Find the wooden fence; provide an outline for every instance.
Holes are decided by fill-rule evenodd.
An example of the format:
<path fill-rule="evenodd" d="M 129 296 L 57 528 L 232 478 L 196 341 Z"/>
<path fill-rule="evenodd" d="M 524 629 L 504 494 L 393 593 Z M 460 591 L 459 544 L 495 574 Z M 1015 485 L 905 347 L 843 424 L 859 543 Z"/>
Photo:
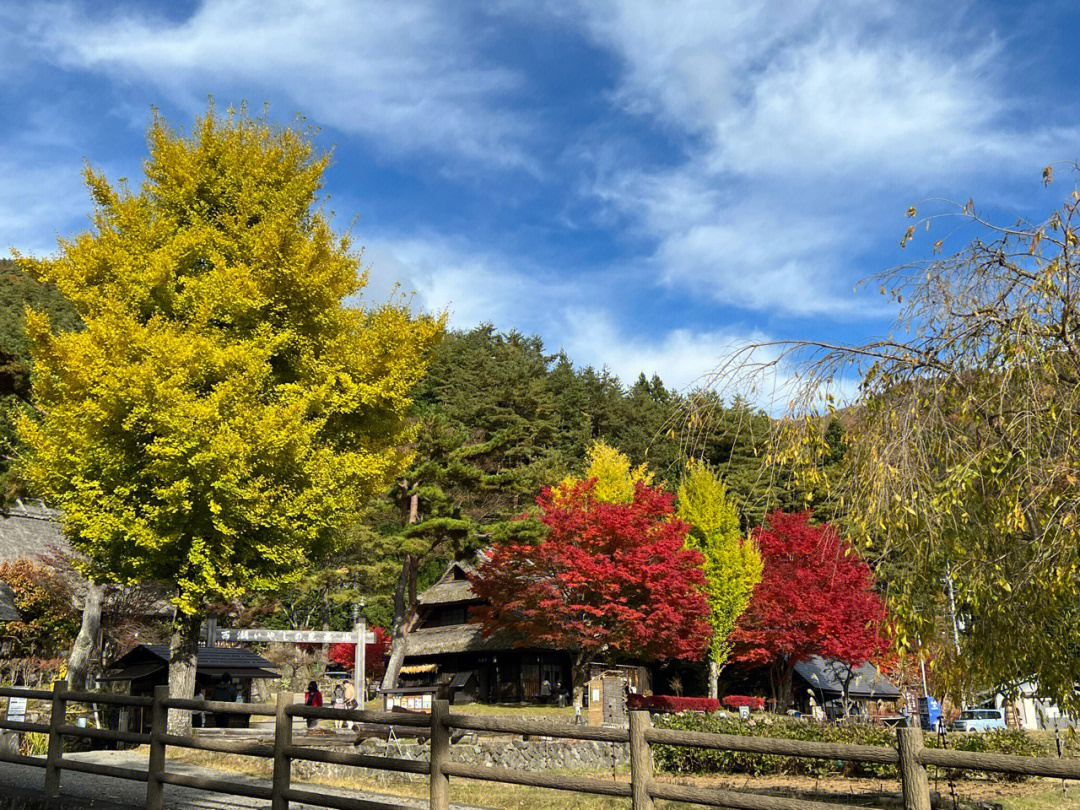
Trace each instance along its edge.
<path fill-rule="evenodd" d="M 0 761 L 45 768 L 44 793 L 49 798 L 59 795 L 61 771 L 67 770 L 145 782 L 147 810 L 162 810 L 163 786 L 169 784 L 270 801 L 272 810 L 287 810 L 290 801 L 339 810 L 400 810 L 401 805 L 298 789 L 291 786 L 291 763 L 298 760 L 354 766 L 428 776 L 430 810 L 448 810 L 450 777 L 628 798 L 633 810 L 653 810 L 655 798 L 739 810 L 852 810 L 846 805 L 671 783 L 654 779 L 651 745 L 659 744 L 785 756 L 898 765 L 905 810 L 931 810 L 927 766 L 1080 780 L 1080 760 L 993 754 L 924 748 L 921 729 L 898 729 L 896 747 L 827 743 L 652 728 L 648 711 L 630 711 L 629 728 L 588 727 L 518 718 L 450 714 L 447 701 L 435 701 L 430 715 L 311 707 L 293 702 L 292 693 L 279 694 L 277 704 L 243 704 L 168 698 L 168 687 L 158 687 L 153 698 L 69 691 L 59 682 L 52 691 L 0 687 L 0 697 L 22 697 L 52 702 L 49 724 L 0 720 L 0 729 L 48 734 L 46 757 L 0 753 Z M 451 738 L 455 730 L 629 744 L 630 780 L 621 781 L 466 764 L 451 760 Z M 305 747 L 293 743 L 294 718 L 309 718 L 422 728 L 430 731 L 430 759 L 425 761 Z M 166 724 L 168 709 L 275 717 L 273 744 L 250 743 L 168 734 Z M 254 785 L 172 772 L 166 767 L 169 746 L 273 759 L 271 786 Z M 79 727 L 64 722 L 69 701 L 151 709 L 151 732 L 143 733 Z M 63 737 L 150 745 L 147 770 L 104 765 L 63 757 Z"/>

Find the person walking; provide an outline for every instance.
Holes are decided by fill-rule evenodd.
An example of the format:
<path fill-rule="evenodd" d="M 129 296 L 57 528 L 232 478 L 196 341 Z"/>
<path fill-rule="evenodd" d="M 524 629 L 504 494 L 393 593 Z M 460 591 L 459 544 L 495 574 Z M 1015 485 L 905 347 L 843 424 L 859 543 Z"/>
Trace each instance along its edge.
<path fill-rule="evenodd" d="M 338 709 L 345 709 L 345 691 L 343 685 L 339 683 L 335 685 L 333 692 L 333 708 Z M 339 718 L 334 720 L 334 729 L 345 728 L 345 722 Z"/>
<path fill-rule="evenodd" d="M 306 706 L 323 707 L 323 696 L 316 681 L 312 680 L 309 684 L 305 693 L 304 702 Z M 318 718 L 312 717 L 307 717 L 307 726 L 309 730 L 316 728 L 318 724 Z"/>

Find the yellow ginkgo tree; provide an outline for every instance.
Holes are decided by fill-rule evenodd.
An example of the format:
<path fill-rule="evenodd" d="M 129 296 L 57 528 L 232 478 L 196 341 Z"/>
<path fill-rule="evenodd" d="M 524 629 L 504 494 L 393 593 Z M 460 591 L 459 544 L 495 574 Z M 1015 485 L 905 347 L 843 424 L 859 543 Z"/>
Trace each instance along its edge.
<path fill-rule="evenodd" d="M 654 476 L 645 463 L 633 467 L 627 455 L 602 441 L 595 441 L 587 451 L 586 464 L 583 480 L 596 479 L 594 493 L 597 500 L 601 502 L 626 504 L 632 502 L 636 484 L 640 482 L 651 486 Z M 560 485 L 567 488 L 576 483 L 577 479 L 569 478 Z"/>
<path fill-rule="evenodd" d="M 708 657 L 708 680 L 710 697 L 717 697 L 719 674 L 731 654 L 732 645 L 729 639 L 739 618 L 748 606 L 755 586 L 761 581 L 763 570 L 762 556 L 754 540 L 741 536 L 738 512 L 728 499 L 725 485 L 716 472 L 703 461 L 693 460 L 687 464 L 677 492 L 677 515 L 692 526 L 685 544 L 701 552 L 704 557 L 705 593 L 710 609 L 710 620 L 713 630 Z"/>
<path fill-rule="evenodd" d="M 410 390 L 425 370 L 425 358 L 443 330 L 442 319 L 412 315 L 404 305 L 347 306 L 366 282 L 348 238 L 335 235 L 318 201 L 327 161 L 302 125 L 280 126 L 240 110 L 221 114 L 210 108 L 187 136 L 174 130 L 156 113 L 149 129 L 145 180 L 135 191 L 88 168 L 85 178 L 95 204 L 92 230 L 61 242 L 56 257 L 22 262 L 38 279 L 53 282 L 74 305 L 86 328 L 55 334 L 44 314 L 28 312 L 27 329 L 32 343 L 34 412 L 18 425 L 26 446 L 23 468 L 36 490 L 62 510 L 67 531 L 92 577 L 119 582 L 153 580 L 167 585 L 175 608 L 169 679 L 173 696 L 192 696 L 197 638 L 205 605 L 272 588 L 301 573 L 332 542 L 345 517 L 396 475 L 408 460 Z M 182 730 L 187 718 L 176 716 L 169 725 Z"/>

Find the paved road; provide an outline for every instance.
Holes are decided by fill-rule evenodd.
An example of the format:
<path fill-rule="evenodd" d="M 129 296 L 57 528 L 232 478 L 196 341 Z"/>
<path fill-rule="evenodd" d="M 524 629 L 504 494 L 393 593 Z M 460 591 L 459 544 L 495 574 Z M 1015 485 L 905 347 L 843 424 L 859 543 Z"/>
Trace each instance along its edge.
<path fill-rule="evenodd" d="M 130 808 L 143 807 L 145 803 L 145 783 L 67 771 L 61 776 L 61 793 L 91 806 Z M 174 785 L 165 785 L 165 805 L 172 810 L 249 810 L 267 808 L 269 803 L 261 800 L 234 796 L 226 796 Z M 45 769 L 0 762 L 0 788 L 9 787 L 37 792 L 42 790 Z M 326 793 L 386 802 L 411 810 L 428 807 L 426 801 L 379 793 L 331 788 L 321 785 L 294 784 L 297 788 Z M 75 758 L 119 766 L 146 769 L 145 755 L 133 756 L 127 752 L 99 751 L 66 755 Z M 241 783 L 269 785 L 267 780 L 170 761 L 167 769 L 178 773 L 213 777 Z M 483 810 L 479 808 L 455 804 L 455 810 Z M 291 803 L 292 808 L 314 808 L 310 805 Z"/>

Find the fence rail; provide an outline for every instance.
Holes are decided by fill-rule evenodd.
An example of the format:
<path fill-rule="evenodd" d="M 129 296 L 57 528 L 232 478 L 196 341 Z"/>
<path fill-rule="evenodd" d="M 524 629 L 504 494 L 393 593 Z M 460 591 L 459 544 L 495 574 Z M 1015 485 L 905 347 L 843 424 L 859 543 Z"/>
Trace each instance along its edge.
<path fill-rule="evenodd" d="M 339 810 L 400 810 L 400 805 L 364 798 L 326 794 L 291 787 L 293 761 L 318 762 L 428 776 L 430 809 L 448 810 L 450 777 L 631 799 L 631 810 L 653 810 L 656 799 L 741 810 L 851 810 L 847 805 L 659 781 L 654 778 L 652 746 L 657 744 L 775 755 L 898 765 L 904 810 L 931 810 L 927 766 L 1080 780 L 1080 760 L 993 754 L 924 748 L 920 729 L 897 729 L 897 747 L 826 743 L 653 728 L 647 710 L 632 710 L 628 729 L 587 727 L 530 719 L 451 715 L 446 701 L 434 701 L 431 715 L 313 707 L 292 703 L 292 694 L 280 693 L 276 704 L 239 704 L 168 697 L 168 687 L 157 687 L 153 698 L 68 690 L 59 681 L 52 691 L 0 687 L 0 697 L 21 697 L 51 702 L 49 724 L 0 720 L 0 729 L 48 734 L 48 754 L 43 757 L 0 752 L 0 762 L 44 768 L 46 797 L 58 796 L 63 770 L 145 782 L 147 810 L 163 810 L 163 786 L 167 784 L 269 801 L 273 810 L 288 810 L 290 801 Z M 622 781 L 483 766 L 451 761 L 453 731 L 470 731 L 627 744 L 630 752 L 630 780 Z M 430 732 L 430 759 L 422 761 L 294 745 L 292 736 L 294 718 L 311 718 L 423 729 Z M 167 720 L 169 709 L 275 717 L 273 745 L 169 734 Z M 167 769 L 167 749 L 171 747 L 273 759 L 273 777 L 269 786 L 173 772 Z M 152 709 L 150 734 L 71 726 L 64 721 L 69 702 L 105 704 Z M 106 765 L 62 756 L 63 737 L 150 745 L 147 770 Z"/>

